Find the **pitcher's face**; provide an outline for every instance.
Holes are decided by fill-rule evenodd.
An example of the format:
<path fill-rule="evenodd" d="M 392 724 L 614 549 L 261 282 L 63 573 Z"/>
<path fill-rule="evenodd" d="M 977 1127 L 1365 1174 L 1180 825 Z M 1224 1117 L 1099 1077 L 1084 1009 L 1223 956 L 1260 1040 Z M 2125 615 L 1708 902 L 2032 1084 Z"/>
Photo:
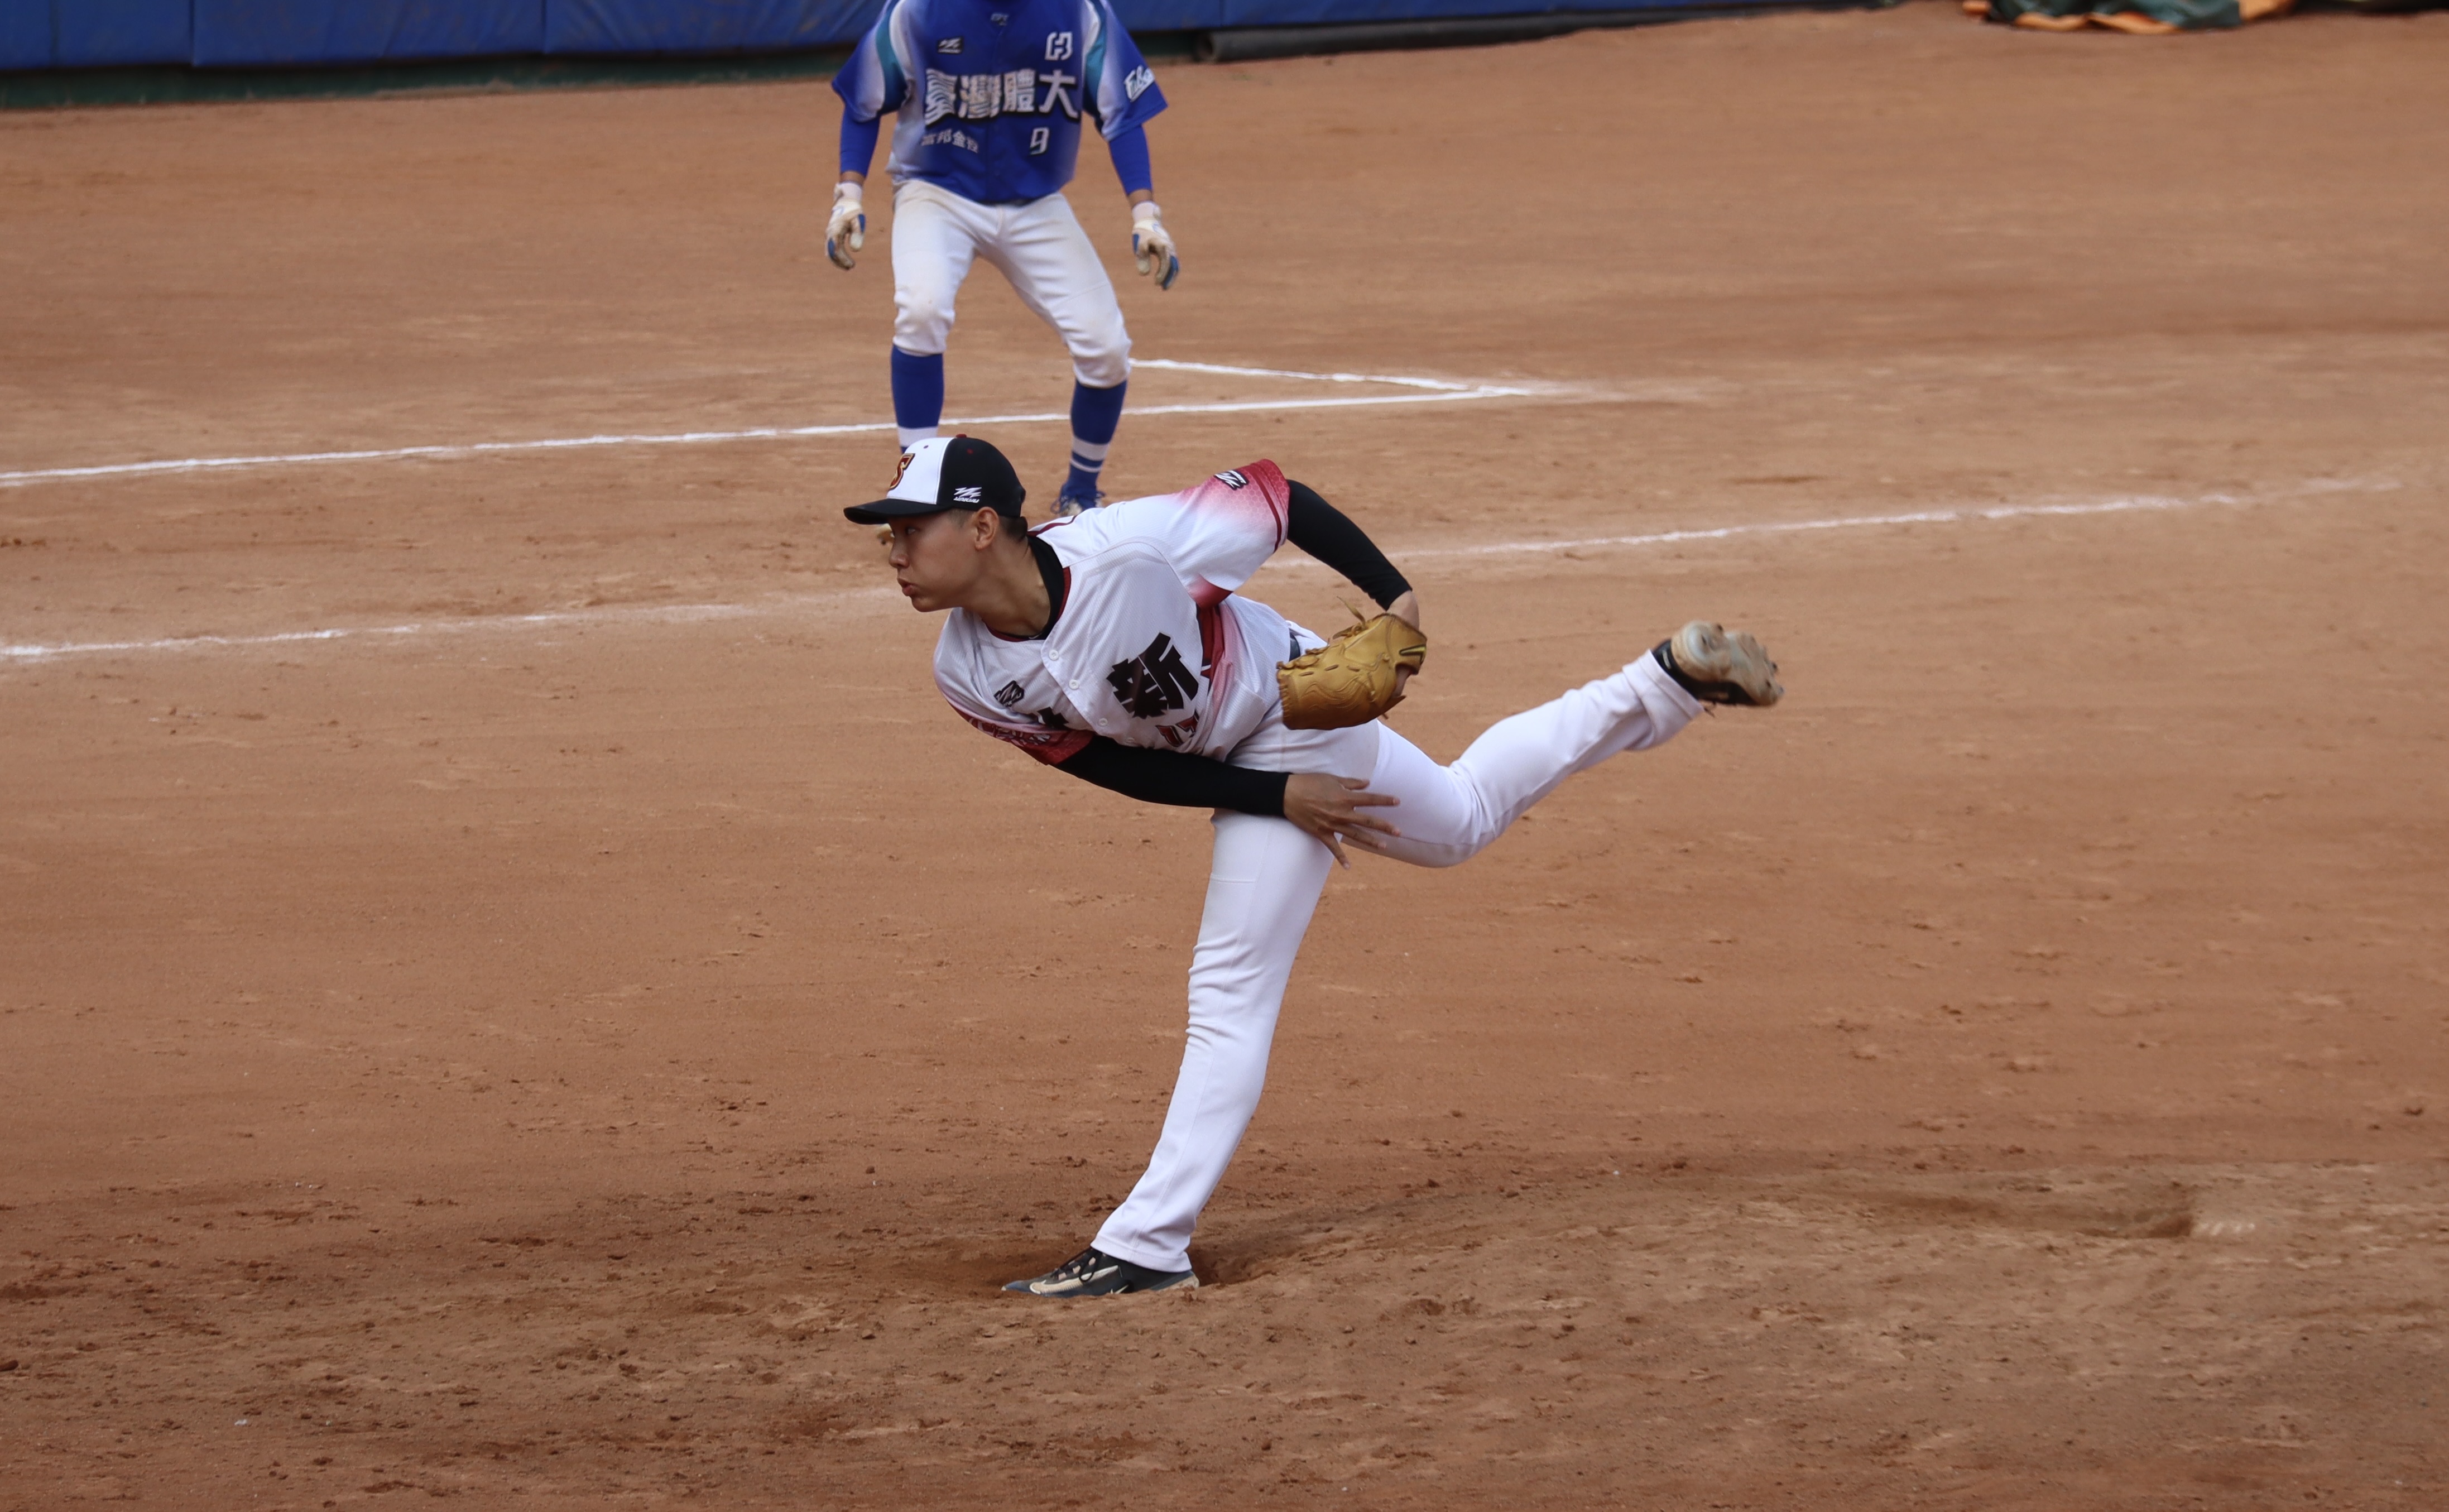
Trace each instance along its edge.
<path fill-rule="evenodd" d="M 901 591 L 918 612 L 934 612 L 961 605 L 987 567 L 987 552 L 998 528 L 992 509 L 967 513 L 949 510 L 893 522 L 888 558 Z"/>

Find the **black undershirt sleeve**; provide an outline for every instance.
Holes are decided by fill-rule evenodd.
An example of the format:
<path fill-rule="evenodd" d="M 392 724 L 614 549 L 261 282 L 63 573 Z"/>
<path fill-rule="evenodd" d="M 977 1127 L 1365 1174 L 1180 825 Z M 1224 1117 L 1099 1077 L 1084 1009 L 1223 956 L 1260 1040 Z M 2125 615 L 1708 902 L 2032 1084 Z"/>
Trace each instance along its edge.
<path fill-rule="evenodd" d="M 1288 480 L 1287 540 L 1361 589 L 1383 609 L 1411 588 L 1407 581 L 1359 526 L 1303 483 Z"/>
<path fill-rule="evenodd" d="M 1244 768 L 1190 753 L 1124 746 L 1106 737 L 1096 736 L 1071 757 L 1055 765 L 1062 771 L 1138 801 L 1168 805 L 1231 809 L 1266 817 L 1282 817 L 1287 773 Z"/>

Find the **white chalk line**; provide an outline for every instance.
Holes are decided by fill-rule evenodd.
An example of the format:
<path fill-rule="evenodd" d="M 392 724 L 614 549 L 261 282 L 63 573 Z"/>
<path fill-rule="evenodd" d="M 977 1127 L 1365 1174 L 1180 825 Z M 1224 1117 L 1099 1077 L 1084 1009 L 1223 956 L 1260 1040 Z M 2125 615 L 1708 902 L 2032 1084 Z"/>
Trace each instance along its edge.
<path fill-rule="evenodd" d="M 1177 371 L 1244 377 L 1259 377 L 1315 381 L 1395 385 L 1458 393 L 1477 391 L 1504 394 L 1518 394 L 1530 391 L 1498 388 L 1484 382 L 1436 379 L 1417 377 L 1340 373 L 1315 373 L 1305 371 L 1245 367 L 1156 359 L 1134 359 L 1132 365 Z"/>
<path fill-rule="evenodd" d="M 2254 505 L 2336 494 L 2395 491 L 2401 485 L 2389 479 L 2319 479 L 2272 494 L 2256 496 L 2216 493 L 2192 496 L 2139 495 L 2084 502 L 1971 507 L 1548 540 L 1405 549 L 1394 552 L 1405 562 L 1639 548 L 1835 531 L 2034 518 L 2095 516 Z M 887 592 L 880 588 L 780 598 L 756 605 L 714 604 L 607 608 L 236 636 L 203 635 L 116 642 L 0 645 L 0 662 L 27 662 L 78 655 L 257 648 L 357 639 L 395 639 L 497 629 L 565 628 L 646 623 L 689 623 L 784 615 L 863 597 L 884 598 Z M 1283 567 L 1326 569 L 1304 558 L 1291 558 Z"/>
<path fill-rule="evenodd" d="M 2024 518 L 2071 517 L 2189 510 L 2220 506 L 2245 507 L 2328 494 L 2392 491 L 2401 486 L 2393 480 L 2314 480 L 2279 494 L 2256 496 L 2216 493 L 2193 496 L 2139 495 L 2079 503 L 2010 505 L 1936 510 L 1794 521 L 1767 522 L 1616 535 L 1404 549 L 1398 553 L 1403 561 L 1490 557 L 1638 548 L 1754 537 L 1921 524 L 1948 524 Z M 1290 569 L 1325 571 L 1323 565 L 1302 557 L 1282 564 Z"/>
<path fill-rule="evenodd" d="M 678 606 L 649 606 L 551 611 L 367 627 L 347 627 L 238 636 L 203 634 L 138 641 L 0 646 L 0 660 L 36 660 L 66 655 L 222 649 L 256 649 L 299 644 L 452 634 L 489 630 L 623 623 L 692 623 L 750 618 L 781 611 L 781 606 L 704 604 Z M 881 588 L 825 595 L 801 595 L 789 601 L 788 608 L 797 609 L 827 600 L 883 594 Z"/>
<path fill-rule="evenodd" d="M 1476 557 L 1654 546 L 1753 536 L 1928 523 L 1950 523 L 2026 517 L 2078 516 L 2246 504 L 2253 501 L 2240 496 L 2217 494 L 2190 497 L 2140 496 L 2081 504 L 2006 506 L 1985 509 L 1937 510 L 1873 515 L 1694 529 L 1557 541 L 1502 542 L 1406 552 L 1406 559 Z"/>
<path fill-rule="evenodd" d="M 40 482 L 356 462 L 464 458 L 479 456 L 628 446 L 707 445 L 759 440 L 796 439 L 895 432 L 893 421 L 672 433 L 625 433 L 523 440 L 436 444 L 387 448 L 199 457 L 0 472 L 0 487 L 22 487 Z M 1270 399 L 1131 406 L 1128 412 L 1133 417 L 1329 409 L 1366 406 L 1485 400 L 1533 396 L 1535 389 L 1388 375 L 1330 374 L 1152 359 L 1139 359 L 1134 366 L 1220 375 L 1338 383 L 1379 384 L 1425 392 L 1305 399 Z M 943 428 L 1070 422 L 1069 411 L 946 417 Z"/>

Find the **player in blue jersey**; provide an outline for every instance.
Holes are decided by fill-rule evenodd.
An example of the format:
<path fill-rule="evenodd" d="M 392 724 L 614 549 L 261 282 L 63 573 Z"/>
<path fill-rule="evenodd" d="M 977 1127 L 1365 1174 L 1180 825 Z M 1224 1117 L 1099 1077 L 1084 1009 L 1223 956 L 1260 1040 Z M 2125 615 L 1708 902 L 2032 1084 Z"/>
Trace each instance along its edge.
<path fill-rule="evenodd" d="M 890 377 L 900 444 L 905 450 L 937 434 L 944 396 L 943 356 L 959 287 L 979 256 L 1004 272 L 1023 302 L 1063 337 L 1074 364 L 1071 462 L 1054 509 L 1066 516 L 1100 502 L 1099 477 L 1121 416 L 1129 369 L 1129 340 L 1112 285 L 1060 190 L 1072 178 L 1084 119 L 1097 123 L 1131 208 L 1133 252 L 1139 270 L 1168 289 L 1181 264 L 1155 202 L 1144 124 L 1166 106 L 1152 73 L 1104 0 L 891 0 L 833 83 L 843 103 L 839 179 L 826 234 L 828 258 L 847 271 L 864 240 L 863 189 L 884 113 L 897 113 L 888 167 L 894 185 L 893 259 L 897 307 Z"/>

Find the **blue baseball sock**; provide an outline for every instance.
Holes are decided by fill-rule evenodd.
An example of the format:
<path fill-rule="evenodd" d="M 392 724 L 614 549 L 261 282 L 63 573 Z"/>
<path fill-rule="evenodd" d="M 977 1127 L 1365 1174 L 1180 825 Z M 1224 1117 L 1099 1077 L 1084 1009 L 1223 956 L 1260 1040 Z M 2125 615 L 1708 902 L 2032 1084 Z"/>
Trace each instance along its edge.
<path fill-rule="evenodd" d="M 1096 388 L 1076 382 L 1070 412 L 1072 435 L 1070 469 L 1061 492 L 1062 497 L 1093 498 L 1097 494 L 1100 475 L 1121 417 L 1128 381 L 1107 388 Z"/>
<path fill-rule="evenodd" d="M 915 356 L 896 346 L 891 351 L 891 386 L 899 443 L 904 450 L 937 434 L 944 399 L 943 355 Z"/>

